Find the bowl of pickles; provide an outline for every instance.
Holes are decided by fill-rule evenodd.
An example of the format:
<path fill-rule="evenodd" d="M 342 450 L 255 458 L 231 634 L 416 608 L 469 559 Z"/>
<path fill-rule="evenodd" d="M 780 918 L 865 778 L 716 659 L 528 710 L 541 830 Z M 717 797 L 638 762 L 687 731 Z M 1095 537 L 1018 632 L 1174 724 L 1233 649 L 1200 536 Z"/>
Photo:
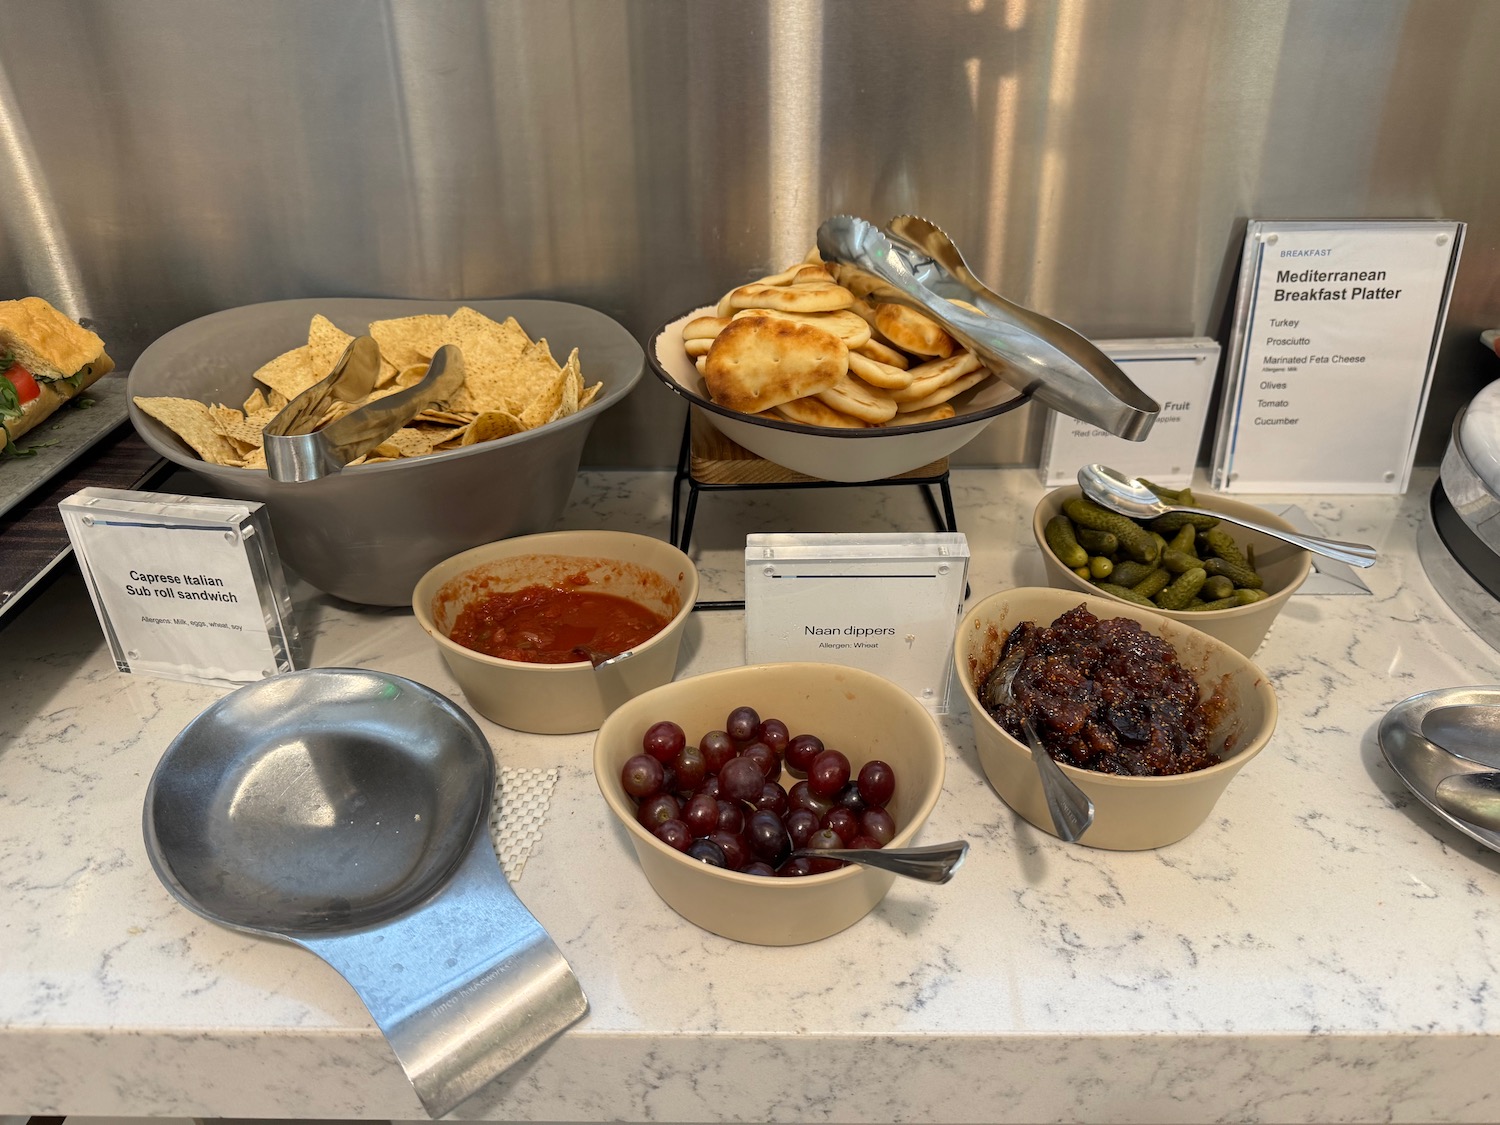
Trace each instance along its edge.
<path fill-rule="evenodd" d="M 1221 496 L 1195 497 L 1190 490 L 1151 486 L 1163 500 L 1221 512 L 1227 519 L 1172 513 L 1146 523 L 1111 512 L 1089 501 L 1076 485 L 1057 489 L 1042 497 L 1033 514 L 1033 528 L 1051 587 L 1111 598 L 1152 610 L 1215 637 L 1248 657 L 1257 651 L 1283 606 L 1311 572 L 1311 556 L 1307 551 L 1231 522 L 1235 516 L 1295 533 L 1295 527 L 1265 509 Z"/>

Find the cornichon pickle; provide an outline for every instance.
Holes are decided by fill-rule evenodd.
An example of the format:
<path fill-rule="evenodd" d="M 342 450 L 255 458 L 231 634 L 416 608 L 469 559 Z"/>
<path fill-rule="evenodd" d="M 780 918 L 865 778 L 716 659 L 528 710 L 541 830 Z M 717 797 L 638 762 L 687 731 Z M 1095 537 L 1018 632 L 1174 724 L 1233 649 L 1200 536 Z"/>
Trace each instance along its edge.
<path fill-rule="evenodd" d="M 1181 574 L 1168 586 L 1155 596 L 1154 600 L 1160 608 L 1171 610 L 1185 609 L 1191 600 L 1197 596 L 1208 576 L 1206 570 L 1201 566 L 1190 569 Z"/>
<path fill-rule="evenodd" d="M 1095 556 L 1089 558 L 1088 569 L 1092 579 L 1104 580 L 1111 577 L 1115 567 L 1111 559 L 1101 556 Z"/>
<path fill-rule="evenodd" d="M 1226 576 L 1220 575 L 1209 576 L 1201 592 L 1201 596 L 1207 601 L 1215 601 L 1231 597 L 1234 591 L 1234 586 L 1232 580 Z"/>
<path fill-rule="evenodd" d="M 1064 510 L 1067 516 L 1080 526 L 1113 533 L 1118 537 L 1121 547 L 1129 557 L 1141 562 L 1154 561 L 1158 554 L 1156 542 L 1147 531 L 1126 517 L 1106 510 L 1080 497 L 1073 497 L 1063 503 Z"/>
<path fill-rule="evenodd" d="M 1192 612 L 1219 610 L 1233 608 L 1241 604 L 1233 596 L 1215 599 L 1194 604 L 1189 604 L 1186 609 Z"/>
<path fill-rule="evenodd" d="M 1240 588 L 1235 590 L 1232 596 L 1237 603 L 1242 605 L 1249 604 L 1262 600 L 1269 596 L 1263 589 L 1253 588 Z"/>
<path fill-rule="evenodd" d="M 1173 574 L 1180 575 L 1192 569 L 1203 567 L 1203 562 L 1193 555 L 1169 548 L 1163 553 L 1161 561 L 1163 566 Z"/>
<path fill-rule="evenodd" d="M 1217 517 L 1208 516 L 1185 512 L 1169 512 L 1155 518 L 1151 523 L 1151 528 L 1164 535 L 1173 535 L 1185 524 L 1190 524 L 1200 530 L 1206 530 L 1216 526 L 1220 522 Z"/>
<path fill-rule="evenodd" d="M 1185 524 L 1169 542 L 1168 546 L 1176 551 L 1193 556 L 1197 556 L 1197 530 L 1190 524 Z"/>
<path fill-rule="evenodd" d="M 1092 528 L 1076 528 L 1077 541 L 1093 556 L 1111 557 L 1118 553 L 1120 546 L 1118 538 L 1114 533 L 1096 530 Z"/>
<path fill-rule="evenodd" d="M 1207 553 L 1237 564 L 1246 565 L 1246 557 L 1227 530 L 1219 527 L 1202 531 L 1201 536 Z"/>
<path fill-rule="evenodd" d="M 1209 575 L 1222 575 L 1230 578 L 1237 587 L 1259 590 L 1264 584 L 1262 577 L 1257 572 L 1242 564 L 1238 564 L 1222 558 L 1213 558 L 1203 564 Z"/>
<path fill-rule="evenodd" d="M 1161 500 L 1170 504 L 1192 504 L 1190 489 L 1174 489 L 1154 483 L 1141 477 L 1141 482 Z"/>
<path fill-rule="evenodd" d="M 1088 581 L 1092 581 L 1092 575 L 1089 567 L 1088 565 L 1072 568 L 1073 572 L 1080 578 Z"/>
<path fill-rule="evenodd" d="M 1155 603 L 1149 598 L 1139 594 L 1131 588 L 1107 582 L 1096 583 L 1099 590 L 1130 602 L 1152 608 L 1156 608 Z"/>
<path fill-rule="evenodd" d="M 1159 568 L 1150 564 L 1127 560 L 1117 561 L 1111 580 L 1116 584 L 1133 587 L 1139 584 L 1146 576 Z"/>
<path fill-rule="evenodd" d="M 1067 516 L 1059 514 L 1049 519 L 1044 527 L 1044 536 L 1048 545 L 1059 560 L 1068 568 L 1077 568 L 1087 566 L 1089 561 L 1088 551 L 1079 543 L 1076 537 L 1073 524 Z"/>
<path fill-rule="evenodd" d="M 1167 587 L 1172 580 L 1172 574 L 1164 568 L 1155 568 L 1145 578 L 1131 587 L 1134 591 L 1150 599 Z"/>

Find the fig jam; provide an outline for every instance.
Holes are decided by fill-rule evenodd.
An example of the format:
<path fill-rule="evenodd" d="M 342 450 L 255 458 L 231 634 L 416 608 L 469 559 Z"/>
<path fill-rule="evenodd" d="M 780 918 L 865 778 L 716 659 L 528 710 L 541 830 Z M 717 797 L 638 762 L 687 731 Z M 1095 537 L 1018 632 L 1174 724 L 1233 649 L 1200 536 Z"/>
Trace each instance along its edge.
<path fill-rule="evenodd" d="M 1054 760 L 1103 773 L 1140 776 L 1163 776 L 1191 772 L 1218 763 L 1209 746 L 1219 704 L 1217 695 L 1205 706 L 1195 677 L 1180 662 L 1172 646 L 1128 618 L 1098 619 L 1081 604 L 1045 627 L 1026 621 L 1009 634 L 997 665 L 980 692 L 987 712 L 1008 732 L 1024 742 L 1020 718 L 1023 709 Z M 1011 703 L 1004 682 L 1013 672 Z"/>

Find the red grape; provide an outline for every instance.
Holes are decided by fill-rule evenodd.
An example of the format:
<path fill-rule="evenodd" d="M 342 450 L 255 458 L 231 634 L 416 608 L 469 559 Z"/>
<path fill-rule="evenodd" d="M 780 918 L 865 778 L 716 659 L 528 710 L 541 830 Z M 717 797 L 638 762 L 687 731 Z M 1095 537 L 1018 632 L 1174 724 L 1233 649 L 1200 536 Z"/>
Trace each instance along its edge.
<path fill-rule="evenodd" d="M 685 743 L 686 737 L 681 727 L 673 721 L 660 721 L 649 727 L 643 738 L 643 748 L 645 752 L 663 763 L 671 762 Z"/>
<path fill-rule="evenodd" d="M 863 849 L 878 850 L 883 846 L 879 840 L 867 835 L 860 835 L 855 837 L 849 845 L 850 849 Z"/>
<path fill-rule="evenodd" d="M 798 849 L 806 847 L 808 838 L 820 828 L 818 816 L 805 808 L 791 809 L 784 819 L 794 848 Z"/>
<path fill-rule="evenodd" d="M 719 827 L 719 809 L 717 799 L 700 792 L 692 797 L 682 809 L 682 818 L 690 830 L 693 837 L 704 837 Z"/>
<path fill-rule="evenodd" d="M 740 751 L 740 756 L 750 758 L 755 761 L 765 779 L 773 782 L 779 780 L 781 772 L 781 762 L 773 750 L 763 742 L 756 741 L 749 744 Z"/>
<path fill-rule="evenodd" d="M 745 822 L 745 815 L 742 806 L 734 802 L 722 799 L 717 802 L 719 817 L 717 829 L 737 834 L 743 831 Z"/>
<path fill-rule="evenodd" d="M 726 762 L 735 755 L 736 751 L 733 741 L 725 731 L 717 730 L 706 733 L 700 741 L 699 748 L 703 754 L 709 774 L 717 774 Z"/>
<path fill-rule="evenodd" d="M 675 790 L 694 792 L 702 785 L 707 775 L 706 763 L 702 751 L 696 746 L 686 743 L 671 762 L 677 776 Z"/>
<path fill-rule="evenodd" d="M 719 773 L 721 791 L 725 799 L 737 801 L 748 801 L 759 795 L 765 783 L 765 777 L 756 761 L 750 757 L 737 756 L 726 763 Z"/>
<path fill-rule="evenodd" d="M 742 706 L 734 709 L 726 719 L 725 731 L 738 743 L 746 743 L 755 739 L 760 725 L 760 717 L 752 707 Z"/>
<path fill-rule="evenodd" d="M 805 857 L 796 857 L 789 860 L 778 868 L 776 873 L 778 877 L 804 877 L 815 873 L 813 867 L 812 861 Z"/>
<path fill-rule="evenodd" d="M 723 850 L 716 844 L 708 838 L 694 840 L 688 847 L 686 854 L 692 858 L 709 865 L 724 868 L 728 866 Z"/>
<path fill-rule="evenodd" d="M 831 802 L 813 792 L 806 779 L 796 782 L 788 792 L 788 802 L 790 809 L 802 808 L 814 813 L 820 822 L 832 806 Z"/>
<path fill-rule="evenodd" d="M 762 720 L 758 732 L 758 739 L 767 744 L 779 756 L 785 753 L 790 741 L 790 732 L 786 724 L 779 719 L 769 718 Z"/>
<path fill-rule="evenodd" d="M 756 860 L 746 865 L 741 871 L 742 874 L 770 877 L 776 876 L 776 869 L 764 861 Z"/>
<path fill-rule="evenodd" d="M 801 775 L 806 775 L 814 758 L 825 749 L 824 744 L 817 736 L 809 734 L 799 734 L 790 740 L 784 753 L 784 759 L 786 767 Z"/>
<path fill-rule="evenodd" d="M 764 785 L 760 795 L 752 803 L 759 809 L 767 809 L 780 816 L 784 817 L 788 810 L 788 802 L 787 793 L 778 783 L 767 781 Z"/>
<path fill-rule="evenodd" d="M 665 820 L 680 819 L 680 805 L 676 798 L 670 794 L 658 793 L 642 801 L 637 811 L 637 819 L 643 826 L 652 831 Z"/>
<path fill-rule="evenodd" d="M 860 833 L 873 837 L 883 846 L 889 843 L 896 833 L 896 825 L 894 819 L 885 808 L 873 807 L 866 810 L 860 817 Z"/>
<path fill-rule="evenodd" d="M 823 819 L 821 826 L 834 831 L 840 837 L 845 847 L 860 832 L 860 819 L 853 811 L 841 806 L 835 806 Z"/>
<path fill-rule="evenodd" d="M 751 860 L 751 854 L 745 839 L 740 834 L 720 830 L 710 834 L 707 840 L 717 845 L 725 856 L 726 866 L 732 870 L 738 870 Z"/>
<path fill-rule="evenodd" d="M 664 772 L 661 763 L 649 755 L 641 754 L 633 757 L 626 762 L 621 774 L 621 785 L 625 792 L 632 797 L 640 800 L 653 795 L 661 789 L 664 778 Z"/>
<path fill-rule="evenodd" d="M 884 807 L 889 804 L 895 789 L 895 773 L 891 766 L 881 760 L 870 760 L 863 765 L 859 771 L 857 784 L 859 793 L 868 805 Z"/>
<path fill-rule="evenodd" d="M 833 798 L 849 780 L 851 767 L 848 758 L 836 749 L 826 749 L 814 759 L 807 778 L 808 784 L 813 793 L 824 798 Z"/>
<path fill-rule="evenodd" d="M 692 842 L 693 836 L 689 828 L 682 820 L 669 819 L 656 826 L 654 834 L 661 840 L 678 851 L 685 851 Z"/>
<path fill-rule="evenodd" d="M 745 839 L 752 853 L 758 858 L 774 865 L 784 860 L 791 849 L 791 841 L 786 828 L 779 816 L 767 810 L 756 810 L 747 820 Z"/>

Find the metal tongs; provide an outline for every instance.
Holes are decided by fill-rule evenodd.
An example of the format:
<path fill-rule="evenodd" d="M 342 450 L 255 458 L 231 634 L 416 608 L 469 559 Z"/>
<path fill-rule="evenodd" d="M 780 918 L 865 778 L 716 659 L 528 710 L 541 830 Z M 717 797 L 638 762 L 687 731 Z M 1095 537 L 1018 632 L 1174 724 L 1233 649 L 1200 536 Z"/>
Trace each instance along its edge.
<path fill-rule="evenodd" d="M 378 344 L 368 335 L 353 339 L 329 375 L 292 399 L 265 427 L 263 439 L 269 477 L 275 481 L 304 482 L 338 473 L 351 462 L 374 449 L 426 408 L 453 395 L 464 381 L 463 355 L 457 347 L 446 344 L 437 350 L 423 378 L 414 385 L 369 403 L 320 429 L 314 430 L 335 402 L 357 403 L 374 391 L 382 362 Z"/>
<path fill-rule="evenodd" d="M 906 214 L 892 219 L 885 231 L 858 217 L 838 216 L 825 220 L 818 232 L 818 248 L 823 260 L 841 265 L 840 282 L 877 301 L 892 301 L 912 307 L 930 317 L 984 361 L 1005 382 L 1050 407 L 1129 440 L 1145 440 L 1159 412 L 1159 404 L 1143 392 L 1100 349 L 1070 327 L 1004 299 L 981 283 L 967 266 L 957 247 L 941 229 L 924 218 Z M 975 311 L 953 301 L 967 302 Z"/>

